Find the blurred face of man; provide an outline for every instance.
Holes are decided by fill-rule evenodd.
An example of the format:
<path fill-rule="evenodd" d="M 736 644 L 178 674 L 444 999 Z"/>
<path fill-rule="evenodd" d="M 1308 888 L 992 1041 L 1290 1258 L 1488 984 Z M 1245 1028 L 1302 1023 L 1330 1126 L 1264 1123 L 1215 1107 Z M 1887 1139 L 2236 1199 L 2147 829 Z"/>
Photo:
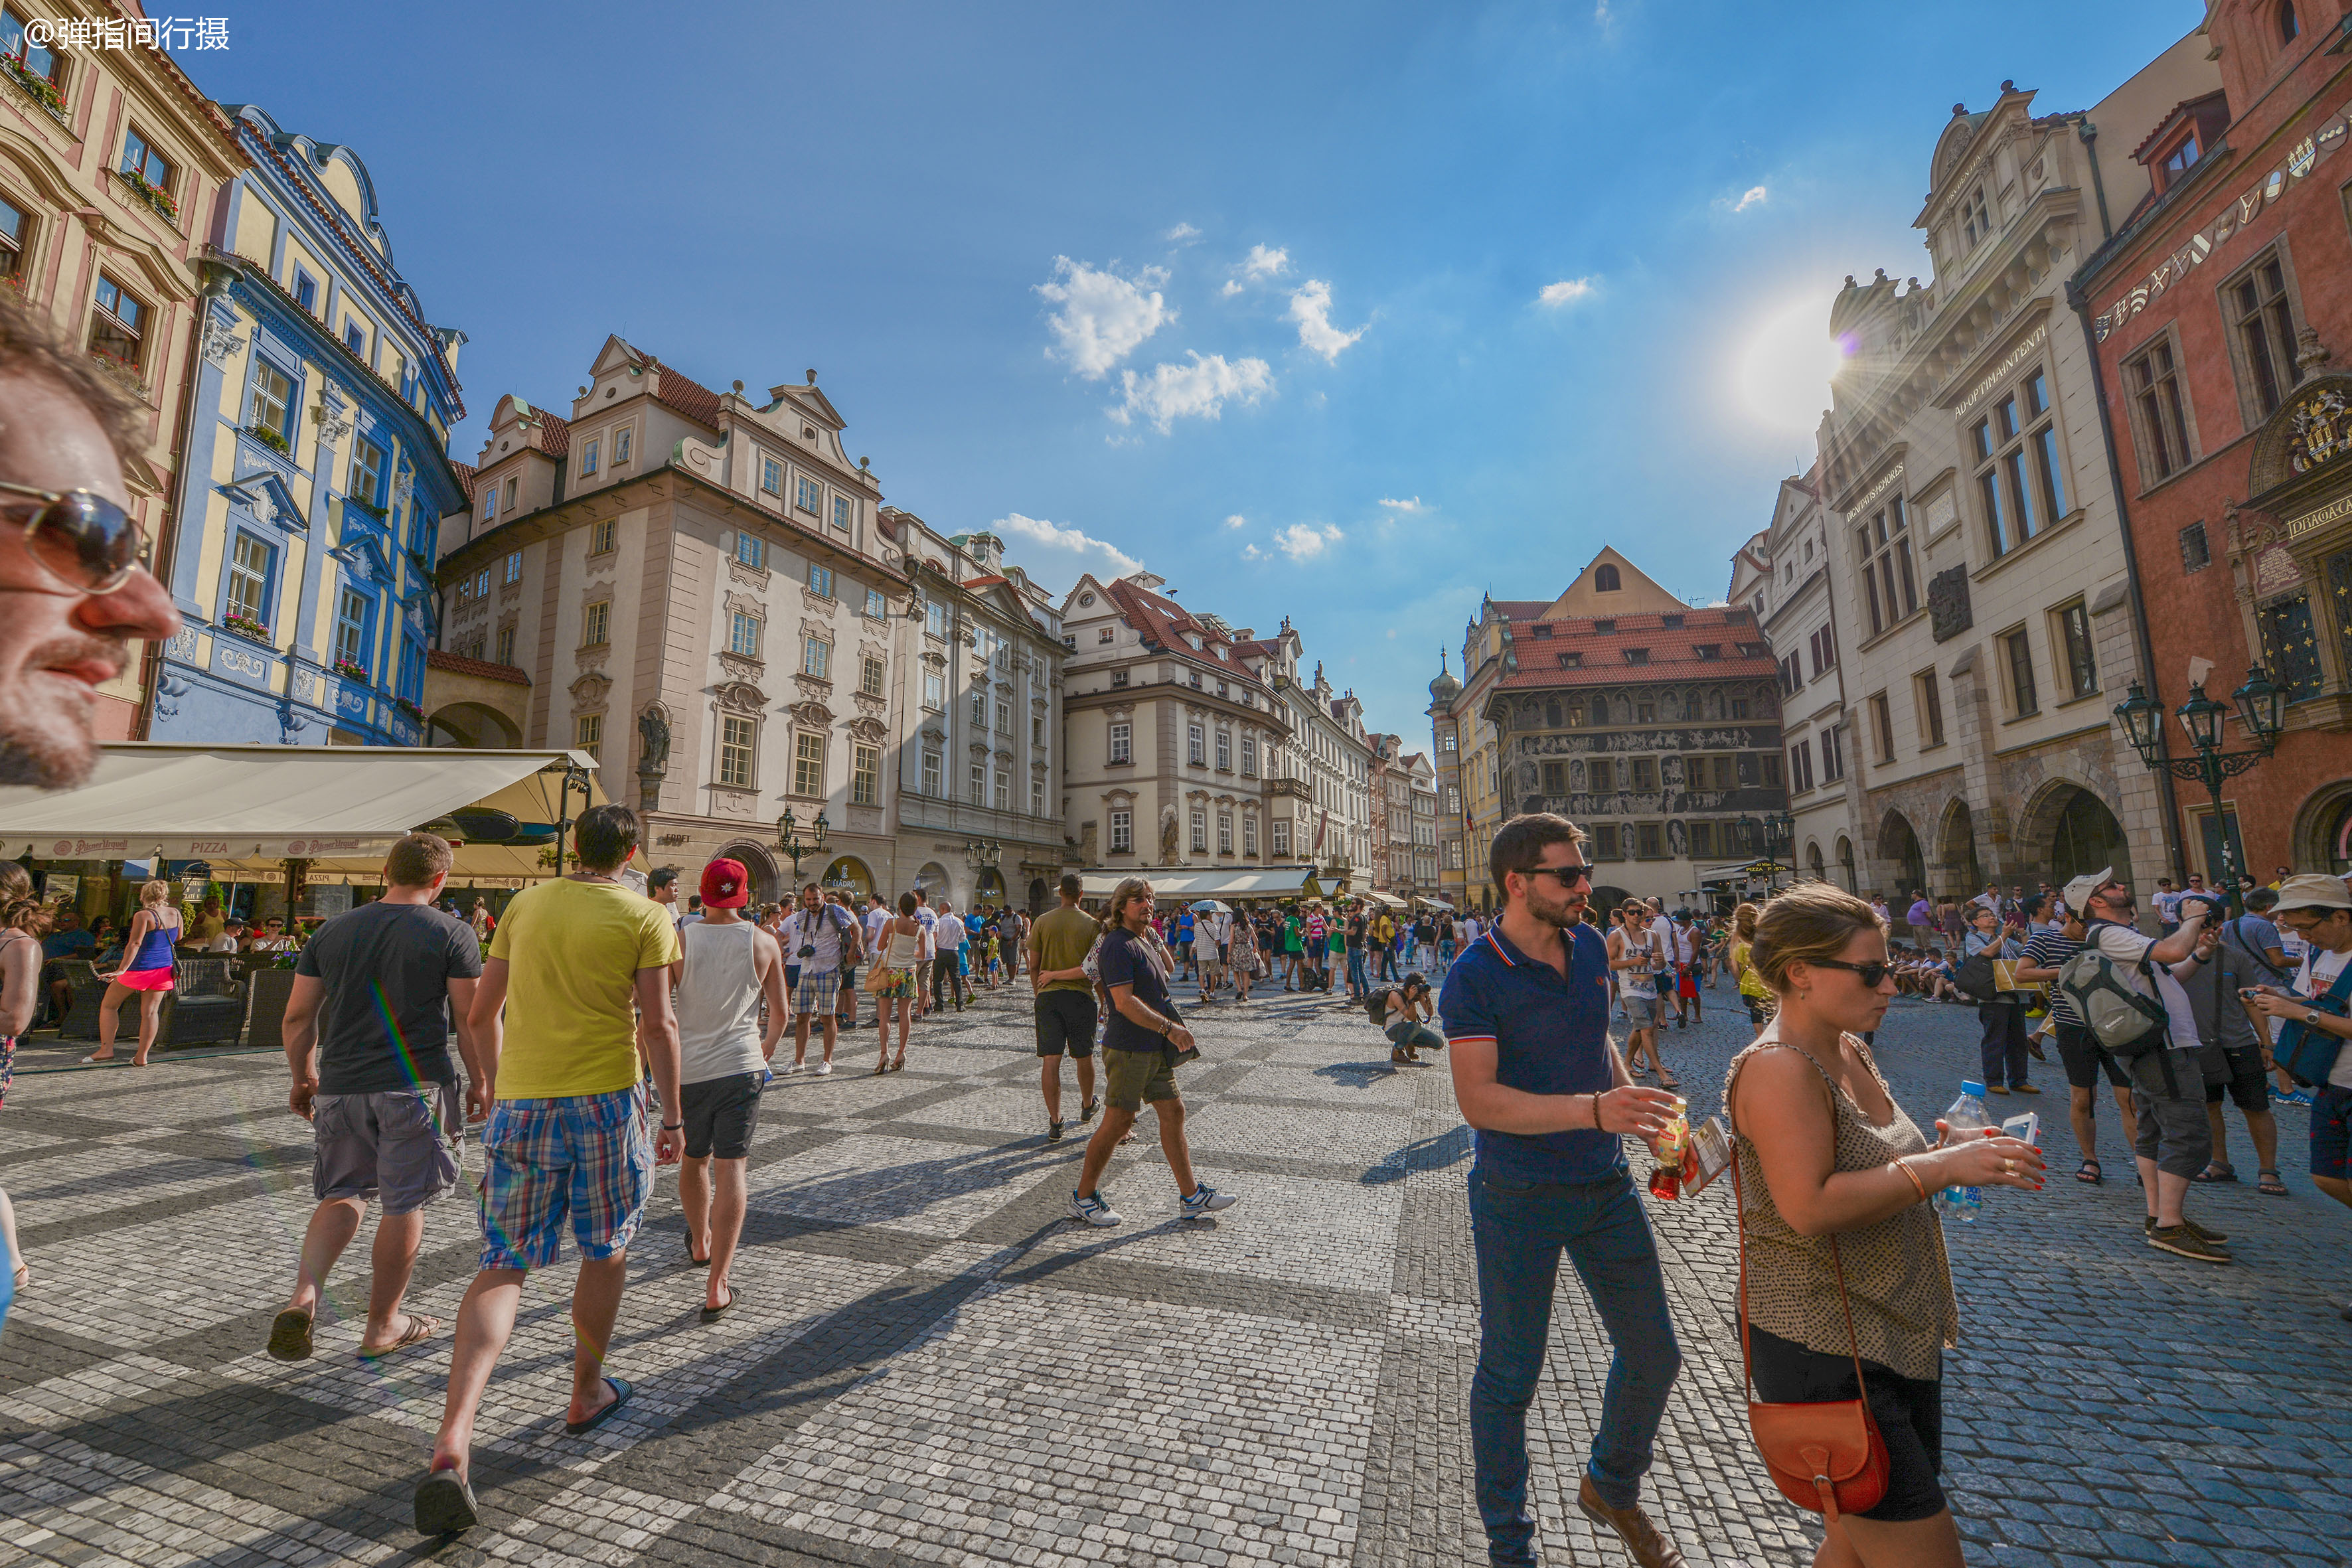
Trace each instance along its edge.
<path fill-rule="evenodd" d="M 812 910 L 819 908 L 822 900 L 818 890 L 813 886 L 803 888 L 800 898 L 800 904 L 803 909 Z"/>
<path fill-rule="evenodd" d="M 26 546 L 24 511 L 13 506 L 33 499 L 0 493 L 13 510 L 0 516 L 0 784 L 64 789 L 83 783 L 97 759 L 98 687 L 129 667 L 132 640 L 167 638 L 179 631 L 181 621 L 159 583 L 141 567 L 115 592 L 95 595 L 57 579 L 33 557 Z M 88 489 L 126 508 L 130 503 L 112 447 L 98 421 L 78 399 L 43 377 L 0 372 L 0 479 L 55 491 Z"/>

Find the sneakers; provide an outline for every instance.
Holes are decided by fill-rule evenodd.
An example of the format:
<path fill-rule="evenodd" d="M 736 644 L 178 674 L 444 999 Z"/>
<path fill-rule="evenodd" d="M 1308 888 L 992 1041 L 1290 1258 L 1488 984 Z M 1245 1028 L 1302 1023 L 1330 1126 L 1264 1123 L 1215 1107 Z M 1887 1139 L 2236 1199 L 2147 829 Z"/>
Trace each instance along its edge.
<path fill-rule="evenodd" d="M 808 1070 L 806 1062 L 797 1060 L 787 1066 L 774 1070 L 779 1077 L 802 1075 Z"/>
<path fill-rule="evenodd" d="M 1197 1183 L 1194 1194 L 1181 1200 L 1181 1216 L 1187 1220 L 1203 1217 L 1232 1206 L 1237 1200 L 1234 1195 L 1222 1193 L 1204 1183 Z"/>
<path fill-rule="evenodd" d="M 2231 1255 L 2212 1241 L 2197 1234 L 2189 1224 L 2165 1228 L 2150 1226 L 2145 1237 L 2147 1245 L 2185 1258 L 2213 1264 L 2226 1265 L 2232 1261 Z"/>
<path fill-rule="evenodd" d="M 1579 1510 L 1596 1523 L 1615 1533 L 1638 1568 L 1685 1568 L 1685 1559 L 1677 1547 L 1652 1523 L 1638 1503 L 1622 1509 L 1611 1507 L 1599 1495 L 1589 1475 L 1581 1479 L 1577 1501 Z"/>
<path fill-rule="evenodd" d="M 2229 1237 L 2226 1234 L 2211 1231 L 2184 1215 L 2181 1228 L 2185 1229 L 2204 1241 L 2219 1245 L 2228 1243 Z M 2144 1233 L 2153 1234 L 2157 1228 L 2155 1216 L 2145 1216 L 2144 1221 Z"/>
<path fill-rule="evenodd" d="M 1121 1224 L 1121 1216 L 1103 1201 L 1099 1194 L 1082 1197 L 1074 1188 L 1066 1205 L 1066 1215 L 1096 1227 L 1110 1227 Z"/>
<path fill-rule="evenodd" d="M 831 1074 L 834 1069 L 834 1064 L 828 1060 L 821 1060 L 809 1069 L 814 1073 L 820 1076 Z"/>
<path fill-rule="evenodd" d="M 1066 1123 L 1057 1120 L 1050 1121 L 1047 1136 L 1048 1142 L 1061 1142 L 1065 1135 Z"/>
<path fill-rule="evenodd" d="M 1087 1101 L 1082 1110 L 1080 1120 L 1081 1124 L 1090 1122 L 1101 1108 L 1102 1099 L 1098 1096 Z"/>

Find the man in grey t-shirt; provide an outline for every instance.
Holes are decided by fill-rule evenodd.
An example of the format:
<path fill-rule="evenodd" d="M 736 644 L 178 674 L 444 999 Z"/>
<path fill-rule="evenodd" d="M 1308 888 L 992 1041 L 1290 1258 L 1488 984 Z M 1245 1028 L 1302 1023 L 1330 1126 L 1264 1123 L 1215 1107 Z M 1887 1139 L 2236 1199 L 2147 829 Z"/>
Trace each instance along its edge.
<path fill-rule="evenodd" d="M 2240 991 L 2281 983 L 2263 949 L 2276 945 L 2269 922 L 2252 914 L 2221 923 L 2217 946 L 2205 969 L 2184 984 L 2195 1016 L 2201 1046 L 2200 1058 L 2213 1146 L 2210 1163 L 2196 1181 L 2230 1182 L 2238 1179 L 2228 1155 L 2223 1107 L 2224 1095 L 2234 1100 L 2244 1118 L 2258 1157 L 2258 1187 L 2268 1195 L 2286 1194 L 2277 1166 L 2277 1124 L 2271 1108 L 2267 1076 L 2268 1037 L 2262 1016 L 2241 1001 Z M 2277 897 L 2268 889 L 2258 889 L 2248 901 L 2259 897 L 2267 908 Z"/>
<path fill-rule="evenodd" d="M 456 1189 L 465 1112 L 448 1048 L 451 1016 L 481 1114 L 488 1115 L 489 1075 L 477 1057 L 467 1016 L 483 963 L 471 926 L 436 908 L 453 859 L 450 845 L 434 835 L 414 832 L 395 844 L 385 862 L 383 897 L 326 921 L 302 952 L 281 1027 L 291 1076 L 290 1108 L 314 1124 L 314 1211 L 303 1238 L 294 1290 L 272 1324 L 268 1353 L 285 1362 L 310 1358 L 323 1280 L 362 1222 L 370 1198 L 381 1202 L 367 1321 L 358 1347 L 362 1359 L 374 1360 L 429 1338 L 440 1322 L 401 1309 L 423 1233 L 423 1208 Z"/>

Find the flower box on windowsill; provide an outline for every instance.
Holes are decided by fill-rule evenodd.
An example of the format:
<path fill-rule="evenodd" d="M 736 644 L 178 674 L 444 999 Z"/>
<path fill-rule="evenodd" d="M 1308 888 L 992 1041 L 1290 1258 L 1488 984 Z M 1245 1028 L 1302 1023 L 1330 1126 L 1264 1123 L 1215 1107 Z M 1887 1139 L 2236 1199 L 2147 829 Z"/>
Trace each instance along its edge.
<path fill-rule="evenodd" d="M 270 632 L 267 626 L 257 621 L 240 615 L 231 614 L 224 616 L 221 625 L 224 629 L 246 638 L 268 646 L 271 640 Z"/>
<path fill-rule="evenodd" d="M 338 658 L 331 667 L 338 676 L 363 686 L 373 683 L 371 673 L 363 667 L 351 661 Z"/>
<path fill-rule="evenodd" d="M 421 725 L 425 720 L 425 713 L 420 705 L 405 698 L 396 698 L 393 705 L 403 714 Z"/>
<path fill-rule="evenodd" d="M 345 503 L 347 507 L 363 513 L 380 524 L 386 522 L 388 514 L 386 510 L 352 497 L 345 497 Z"/>
<path fill-rule="evenodd" d="M 285 437 L 270 427 L 257 425 L 242 427 L 245 433 L 265 446 L 283 456 L 291 457 L 290 445 Z"/>
<path fill-rule="evenodd" d="M 179 217 L 176 203 L 170 194 L 148 182 L 143 175 L 131 170 L 117 170 L 118 177 L 130 186 L 152 208 L 176 226 Z"/>
<path fill-rule="evenodd" d="M 68 122 L 61 92 L 55 83 L 27 68 L 16 56 L 0 54 L 0 68 L 25 91 L 37 101 L 62 126 Z"/>
<path fill-rule="evenodd" d="M 142 369 L 138 364 L 103 349 L 93 347 L 89 352 L 91 361 L 102 371 L 116 380 L 143 401 L 148 391 Z"/>

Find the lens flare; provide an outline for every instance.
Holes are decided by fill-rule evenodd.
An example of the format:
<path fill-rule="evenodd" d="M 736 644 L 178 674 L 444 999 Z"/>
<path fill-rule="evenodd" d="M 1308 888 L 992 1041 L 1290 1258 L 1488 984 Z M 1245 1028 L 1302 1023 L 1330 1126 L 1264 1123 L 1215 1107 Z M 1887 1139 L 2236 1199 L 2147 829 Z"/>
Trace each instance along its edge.
<path fill-rule="evenodd" d="M 1830 381 L 1850 351 L 1850 345 L 1831 338 L 1828 332 L 1829 297 L 1799 300 L 1765 318 L 1742 349 L 1735 378 L 1749 416 L 1777 431 L 1811 432 L 1830 403 Z"/>

